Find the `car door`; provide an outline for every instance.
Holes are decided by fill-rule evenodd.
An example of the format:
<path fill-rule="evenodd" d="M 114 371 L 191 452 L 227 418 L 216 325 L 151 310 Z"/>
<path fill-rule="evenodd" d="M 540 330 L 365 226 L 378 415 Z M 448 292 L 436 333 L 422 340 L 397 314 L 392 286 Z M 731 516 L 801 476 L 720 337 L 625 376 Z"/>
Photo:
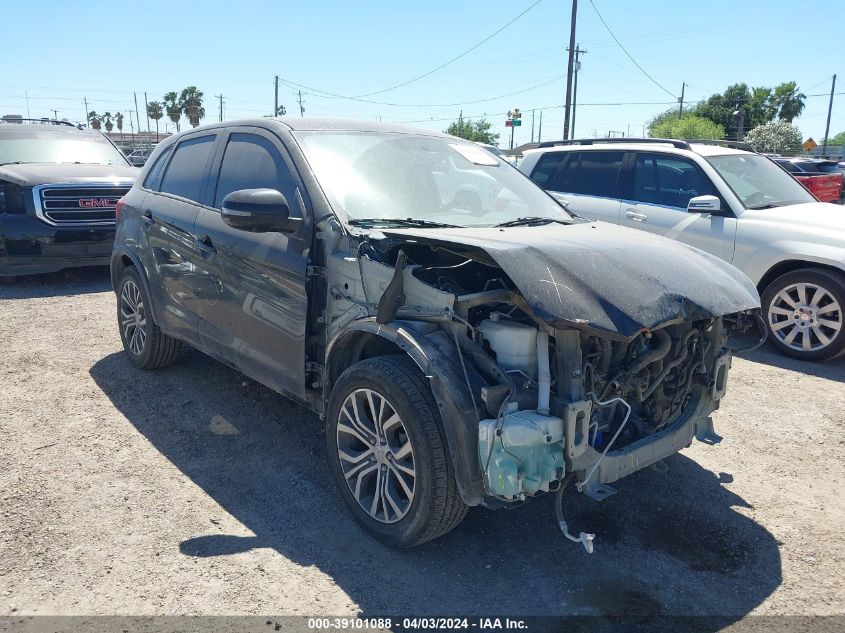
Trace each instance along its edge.
<path fill-rule="evenodd" d="M 620 203 L 619 180 L 624 152 L 609 150 L 549 152 L 541 156 L 530 177 L 557 198 L 568 202 L 570 210 L 583 217 L 614 223 L 618 223 Z"/>
<path fill-rule="evenodd" d="M 198 301 L 197 288 L 203 285 L 197 278 L 202 275 L 202 259 L 193 238 L 192 231 L 198 208 L 198 201 L 203 192 L 216 135 L 212 133 L 186 137 L 177 144 L 159 170 L 158 161 L 149 174 L 159 180 L 144 200 L 141 211 L 143 229 L 148 247 L 148 269 L 157 282 L 154 289 L 161 325 L 165 331 L 181 339 L 194 343 L 198 341 Z"/>
<path fill-rule="evenodd" d="M 212 186 L 209 190 L 209 205 L 199 209 L 194 228 L 195 237 L 209 249 L 206 255 L 209 266 L 219 274 L 222 282 L 217 305 L 206 305 L 201 315 L 200 334 L 203 339 L 230 350 L 239 366 L 247 375 L 279 391 L 301 399 L 305 398 L 305 343 L 307 300 L 305 288 L 310 240 L 303 199 L 293 165 L 280 140 L 273 134 L 260 128 L 240 127 L 231 130 L 221 144 L 225 145 L 213 168 Z M 292 218 L 302 218 L 301 228 L 293 234 L 274 232 L 252 232 L 236 229 L 223 222 L 220 211 L 224 197 L 233 191 L 257 188 L 271 188 L 282 192 L 288 202 Z"/>
<path fill-rule="evenodd" d="M 621 203 L 620 224 L 661 235 L 680 241 L 708 252 L 730 262 L 733 256 L 737 225 L 737 220 L 710 179 L 695 162 L 683 156 L 653 152 L 633 152 L 628 156 L 625 183 L 625 197 Z M 721 199 L 721 211 L 714 213 L 691 213 L 686 210 L 690 198 L 710 194 Z"/>

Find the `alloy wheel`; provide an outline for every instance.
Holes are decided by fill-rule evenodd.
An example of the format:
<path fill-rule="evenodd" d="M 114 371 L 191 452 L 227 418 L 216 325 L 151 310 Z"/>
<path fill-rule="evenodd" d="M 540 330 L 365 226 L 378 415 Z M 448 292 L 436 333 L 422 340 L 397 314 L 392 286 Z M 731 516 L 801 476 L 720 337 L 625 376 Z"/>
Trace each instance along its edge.
<path fill-rule="evenodd" d="M 342 472 L 349 488 L 359 505 L 374 519 L 383 523 L 395 523 L 405 516 L 413 503 L 416 477 L 413 448 L 405 426 L 396 410 L 384 396 L 371 389 L 358 389 L 348 395 L 340 409 L 337 424 L 337 450 Z"/>
<path fill-rule="evenodd" d="M 146 328 L 146 314 L 142 294 L 136 283 L 131 279 L 127 279 L 122 288 L 120 298 L 120 307 L 121 327 L 127 347 L 133 355 L 139 356 L 143 353 L 147 335 Z"/>
<path fill-rule="evenodd" d="M 779 291 L 773 298 L 768 309 L 768 319 L 769 327 L 775 337 L 784 345 L 797 352 L 814 352 L 827 348 L 841 333 L 843 325 L 843 315 L 842 308 L 829 290 L 815 283 L 804 282 L 790 284 Z"/>

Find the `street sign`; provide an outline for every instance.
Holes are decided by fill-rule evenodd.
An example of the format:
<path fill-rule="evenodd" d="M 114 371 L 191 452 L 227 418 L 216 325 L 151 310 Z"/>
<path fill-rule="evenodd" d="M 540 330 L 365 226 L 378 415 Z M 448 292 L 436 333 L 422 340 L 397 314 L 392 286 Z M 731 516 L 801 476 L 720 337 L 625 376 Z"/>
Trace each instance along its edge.
<path fill-rule="evenodd" d="M 513 119 L 511 122 L 512 126 L 521 126 L 522 124 L 522 123 L 521 119 Z"/>
<path fill-rule="evenodd" d="M 514 123 L 514 121 L 510 119 L 506 119 L 505 124 L 506 127 L 512 127 Z"/>
<path fill-rule="evenodd" d="M 803 143 L 803 147 L 805 151 L 811 151 L 817 147 L 818 145 L 811 136 Z"/>

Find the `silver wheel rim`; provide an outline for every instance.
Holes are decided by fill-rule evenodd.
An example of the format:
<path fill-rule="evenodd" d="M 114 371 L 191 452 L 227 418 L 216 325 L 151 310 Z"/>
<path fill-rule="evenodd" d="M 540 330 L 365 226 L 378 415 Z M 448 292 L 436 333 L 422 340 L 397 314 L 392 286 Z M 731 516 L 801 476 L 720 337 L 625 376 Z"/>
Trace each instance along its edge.
<path fill-rule="evenodd" d="M 360 506 L 374 519 L 382 523 L 394 523 L 402 519 L 408 512 L 413 502 L 416 478 L 413 449 L 405 426 L 392 404 L 382 395 L 370 389 L 359 389 L 349 395 L 341 407 L 337 423 L 337 448 L 340 465 L 349 489 Z"/>
<path fill-rule="evenodd" d="M 145 308 L 140 290 L 135 282 L 129 278 L 123 285 L 120 297 L 120 309 L 121 327 L 126 345 L 129 350 L 133 355 L 138 356 L 143 352 L 146 339 L 146 325 Z"/>
<path fill-rule="evenodd" d="M 843 322 L 842 308 L 830 291 L 814 283 L 803 282 L 789 285 L 785 287 L 775 295 L 768 309 L 768 321 L 770 329 L 780 342 L 791 349 L 801 352 L 812 352 L 822 350 L 830 346 L 841 333 Z"/>

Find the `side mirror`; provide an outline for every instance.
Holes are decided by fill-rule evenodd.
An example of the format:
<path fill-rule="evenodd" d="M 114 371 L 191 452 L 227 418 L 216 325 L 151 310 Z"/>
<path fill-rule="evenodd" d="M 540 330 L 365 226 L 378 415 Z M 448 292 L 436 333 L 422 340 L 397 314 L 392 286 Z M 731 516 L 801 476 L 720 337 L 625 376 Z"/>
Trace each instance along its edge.
<path fill-rule="evenodd" d="M 721 209 L 720 199 L 716 196 L 710 195 L 703 195 L 701 196 L 693 197 L 688 201 L 687 211 L 691 213 L 712 213 L 720 211 Z"/>
<path fill-rule="evenodd" d="M 571 204 L 564 194 L 556 192 L 549 191 L 548 193 L 562 206 L 568 211 L 570 210 L 570 206 Z"/>
<path fill-rule="evenodd" d="M 292 232 L 289 206 L 283 194 L 277 190 L 267 188 L 245 189 L 231 192 L 222 201 L 222 219 L 228 225 L 241 230 L 255 232 Z"/>

